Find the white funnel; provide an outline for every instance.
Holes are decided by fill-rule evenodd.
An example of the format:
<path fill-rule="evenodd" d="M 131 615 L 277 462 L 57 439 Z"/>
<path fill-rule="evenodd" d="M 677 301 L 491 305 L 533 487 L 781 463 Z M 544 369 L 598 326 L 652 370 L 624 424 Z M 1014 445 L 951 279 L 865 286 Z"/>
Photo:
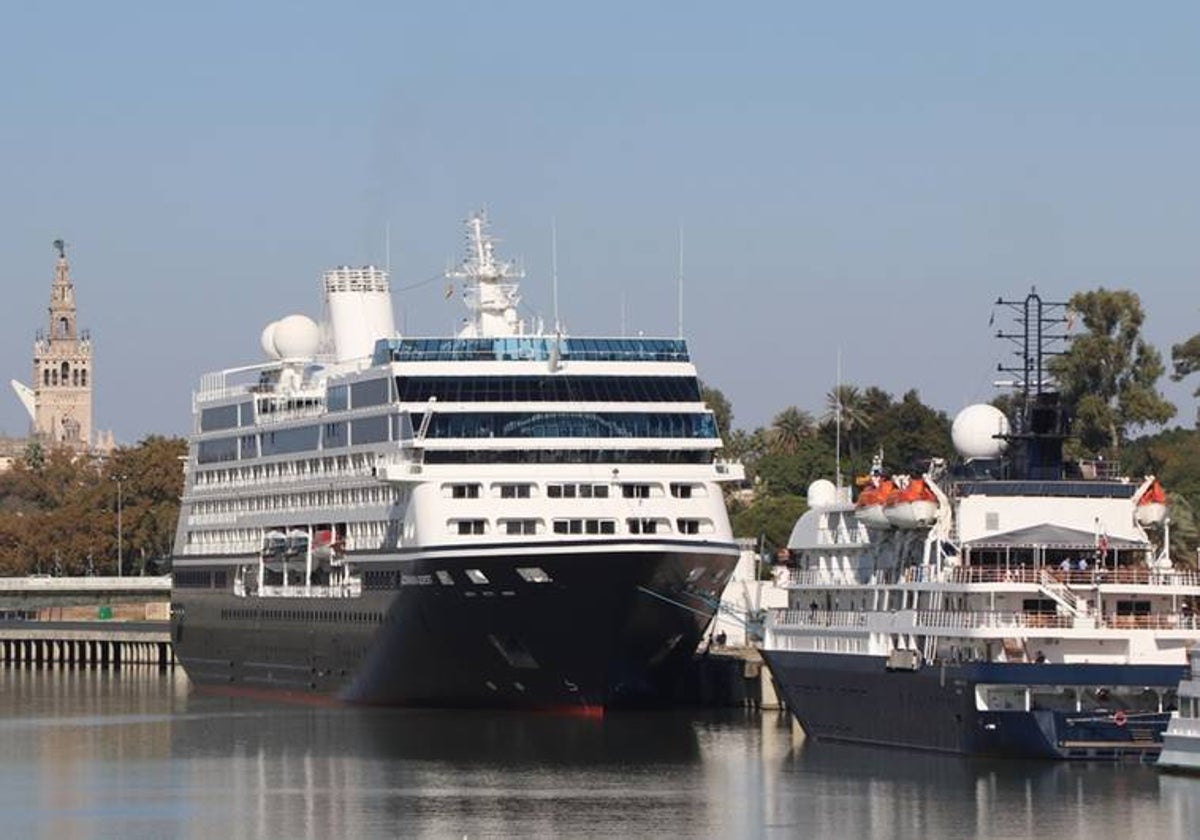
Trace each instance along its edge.
<path fill-rule="evenodd" d="M 343 362 L 369 357 L 378 339 L 395 337 L 395 328 L 387 272 L 372 266 L 353 268 L 344 266 L 325 272 L 323 281 L 326 303 L 328 308 L 336 361 Z"/>

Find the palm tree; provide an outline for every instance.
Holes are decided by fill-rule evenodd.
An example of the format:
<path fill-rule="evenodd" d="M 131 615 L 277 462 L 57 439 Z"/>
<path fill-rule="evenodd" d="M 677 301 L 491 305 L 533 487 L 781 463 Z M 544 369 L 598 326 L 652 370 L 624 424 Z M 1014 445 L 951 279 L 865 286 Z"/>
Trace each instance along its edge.
<path fill-rule="evenodd" d="M 822 423 L 836 423 L 839 416 L 841 433 L 848 443 L 850 461 L 853 463 L 857 455 L 863 431 L 871 426 L 872 418 L 868 403 L 864 395 L 857 386 L 843 384 L 837 386 L 828 393 L 826 399 L 827 410 L 822 417 Z"/>
<path fill-rule="evenodd" d="M 792 405 L 781 412 L 773 419 L 770 431 L 770 437 L 771 447 L 778 452 L 785 454 L 794 454 L 805 438 L 809 437 L 814 431 L 814 421 L 810 413 Z"/>

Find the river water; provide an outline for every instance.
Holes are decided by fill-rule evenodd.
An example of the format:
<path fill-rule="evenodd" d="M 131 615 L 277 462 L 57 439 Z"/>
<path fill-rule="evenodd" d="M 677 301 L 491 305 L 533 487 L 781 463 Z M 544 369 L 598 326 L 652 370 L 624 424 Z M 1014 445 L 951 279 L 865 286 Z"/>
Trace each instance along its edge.
<path fill-rule="evenodd" d="M 209 696 L 192 691 L 182 671 L 0 668 L 0 838 L 343 838 L 640 837 L 919 838 L 1200 838 L 1200 779 L 1158 775 L 1153 768 L 1128 765 L 996 762 L 810 742 L 795 738 L 781 715 L 768 712 L 618 714 L 601 720 L 528 714 L 305 707 Z"/>

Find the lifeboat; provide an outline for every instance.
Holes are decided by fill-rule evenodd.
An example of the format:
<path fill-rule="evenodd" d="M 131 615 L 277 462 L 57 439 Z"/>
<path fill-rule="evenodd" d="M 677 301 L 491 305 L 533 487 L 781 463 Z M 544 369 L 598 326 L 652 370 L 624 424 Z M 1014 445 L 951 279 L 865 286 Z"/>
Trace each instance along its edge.
<path fill-rule="evenodd" d="M 262 554 L 263 557 L 268 559 L 280 556 L 284 553 L 287 542 L 287 536 L 281 531 L 272 530 L 267 532 L 264 536 Z"/>
<path fill-rule="evenodd" d="M 1162 524 L 1166 517 L 1167 511 L 1167 497 L 1164 489 L 1158 480 L 1154 480 L 1138 500 L 1135 513 L 1136 522 L 1142 526 L 1157 526 Z"/>
<path fill-rule="evenodd" d="M 883 511 L 886 519 L 894 527 L 901 529 L 929 528 L 937 519 L 938 499 L 923 479 L 917 478 L 907 482 L 903 487 L 897 487 L 889 496 Z"/>
<path fill-rule="evenodd" d="M 890 494 L 896 489 L 894 483 L 888 478 L 875 478 L 865 485 L 860 492 L 856 505 L 855 512 L 856 519 L 868 528 L 881 529 L 889 529 L 893 527 L 885 514 L 885 505 Z"/>
<path fill-rule="evenodd" d="M 333 562 L 341 557 L 342 545 L 332 530 L 322 529 L 316 531 L 314 535 L 312 552 L 314 559 L 323 562 Z"/>

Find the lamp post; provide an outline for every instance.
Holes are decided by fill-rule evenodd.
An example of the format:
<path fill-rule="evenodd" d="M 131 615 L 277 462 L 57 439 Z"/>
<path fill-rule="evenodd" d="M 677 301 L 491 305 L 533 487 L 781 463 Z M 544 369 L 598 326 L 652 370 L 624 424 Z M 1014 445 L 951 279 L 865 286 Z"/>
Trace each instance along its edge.
<path fill-rule="evenodd" d="M 117 565 L 118 577 L 123 577 L 123 538 L 122 515 L 123 500 L 122 493 L 122 482 L 125 480 L 126 476 L 118 474 L 111 477 L 116 484 L 117 488 L 117 512 L 118 550 Z"/>

